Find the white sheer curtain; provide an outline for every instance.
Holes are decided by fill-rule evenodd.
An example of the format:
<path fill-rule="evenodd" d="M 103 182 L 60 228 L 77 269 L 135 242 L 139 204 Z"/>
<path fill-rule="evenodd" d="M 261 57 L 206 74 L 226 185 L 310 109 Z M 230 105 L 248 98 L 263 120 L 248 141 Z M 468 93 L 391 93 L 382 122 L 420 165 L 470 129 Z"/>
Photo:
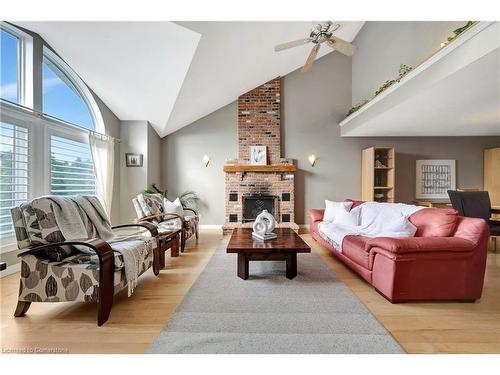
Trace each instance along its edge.
<path fill-rule="evenodd" d="M 112 201 L 112 197 L 114 178 L 114 139 L 105 135 L 91 132 L 89 134 L 89 142 L 93 159 L 96 178 L 96 186 L 98 195 L 104 206 L 106 212 L 110 215 Z"/>

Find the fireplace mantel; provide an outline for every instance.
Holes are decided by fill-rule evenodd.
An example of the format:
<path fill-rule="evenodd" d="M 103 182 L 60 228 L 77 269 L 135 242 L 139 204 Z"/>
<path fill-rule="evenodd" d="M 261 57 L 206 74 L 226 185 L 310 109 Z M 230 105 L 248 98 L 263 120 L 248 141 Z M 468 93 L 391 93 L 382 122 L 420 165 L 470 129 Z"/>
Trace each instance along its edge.
<path fill-rule="evenodd" d="M 296 165 L 282 165 L 276 164 L 274 165 L 224 165 L 224 172 L 228 173 L 261 172 L 268 172 L 279 173 L 281 172 L 286 173 L 291 173 L 296 172 Z"/>

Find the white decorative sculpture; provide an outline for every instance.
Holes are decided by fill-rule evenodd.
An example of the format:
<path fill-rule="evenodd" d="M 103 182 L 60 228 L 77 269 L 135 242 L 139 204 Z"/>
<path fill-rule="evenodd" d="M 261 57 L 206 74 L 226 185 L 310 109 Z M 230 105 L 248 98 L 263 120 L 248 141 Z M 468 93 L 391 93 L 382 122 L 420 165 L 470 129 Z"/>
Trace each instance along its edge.
<path fill-rule="evenodd" d="M 252 236 L 260 240 L 267 240 L 277 238 L 277 234 L 272 232 L 276 225 L 276 221 L 274 217 L 267 210 L 263 210 L 256 218 L 253 227 L 253 231 Z"/>

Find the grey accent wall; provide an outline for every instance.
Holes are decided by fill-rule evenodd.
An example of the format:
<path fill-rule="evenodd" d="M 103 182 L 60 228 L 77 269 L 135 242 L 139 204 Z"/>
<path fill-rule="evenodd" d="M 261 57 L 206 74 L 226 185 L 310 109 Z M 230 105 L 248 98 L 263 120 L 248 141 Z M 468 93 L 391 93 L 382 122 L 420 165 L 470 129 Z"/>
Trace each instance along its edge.
<path fill-rule="evenodd" d="M 132 203 L 132 199 L 145 188 L 147 183 L 148 157 L 148 127 L 149 125 L 147 121 L 121 121 L 120 128 L 120 155 L 119 159 L 120 173 L 120 177 L 119 181 L 120 185 L 120 212 L 119 223 L 131 223 L 136 217 Z M 126 153 L 143 154 L 143 167 L 126 167 Z"/>
<path fill-rule="evenodd" d="M 161 155 L 162 185 L 168 189 L 168 198 L 173 199 L 185 190 L 195 190 L 202 199 L 199 207 L 201 224 L 222 224 L 224 220 L 224 174 L 222 168 L 226 159 L 237 157 L 237 102 L 224 107 L 180 130 L 162 139 L 161 144 Z M 205 154 L 212 158 L 207 168 L 202 160 Z"/>
<path fill-rule="evenodd" d="M 359 48 L 352 59 L 352 103 L 355 104 L 373 96 L 374 92 L 387 80 L 397 77 L 400 64 L 415 66 L 419 64 L 439 49 L 441 43 L 457 28 L 463 26 L 466 22 L 417 21 L 413 22 L 377 21 L 365 22 L 363 27 L 353 42 Z"/>
<path fill-rule="evenodd" d="M 161 149 L 161 139 L 156 132 L 152 126 L 148 123 L 147 129 L 148 147 L 147 151 L 148 155 L 147 158 L 148 162 L 147 167 L 148 168 L 147 175 L 147 185 L 150 186 L 154 183 L 161 185 L 161 163 L 160 159 Z"/>
<path fill-rule="evenodd" d="M 296 159 L 299 170 L 296 175 L 296 220 L 299 225 L 305 223 L 307 209 L 324 206 L 324 199 L 342 200 L 347 197 L 360 198 L 361 170 L 361 149 L 373 146 L 390 146 L 396 148 L 396 201 L 411 202 L 415 197 L 415 159 L 457 159 L 457 185 L 462 188 L 483 187 L 483 149 L 500 145 L 500 138 L 484 137 L 458 137 L 340 138 L 338 123 L 344 116 L 351 104 L 351 59 L 338 54 L 332 53 L 316 61 L 312 69 L 306 74 L 296 71 L 284 77 L 282 84 L 282 156 Z M 222 168 L 225 159 L 235 157 L 237 153 L 237 125 L 236 102 L 225 107 L 162 139 L 162 153 L 161 158 L 163 182 L 169 189 L 169 195 L 172 199 L 180 192 L 188 189 L 197 191 L 202 198 L 202 224 L 222 224 L 224 220 L 224 179 Z M 205 153 L 213 157 L 209 167 L 205 168 L 201 160 Z M 306 158 L 313 153 L 320 157 L 312 168 Z"/>

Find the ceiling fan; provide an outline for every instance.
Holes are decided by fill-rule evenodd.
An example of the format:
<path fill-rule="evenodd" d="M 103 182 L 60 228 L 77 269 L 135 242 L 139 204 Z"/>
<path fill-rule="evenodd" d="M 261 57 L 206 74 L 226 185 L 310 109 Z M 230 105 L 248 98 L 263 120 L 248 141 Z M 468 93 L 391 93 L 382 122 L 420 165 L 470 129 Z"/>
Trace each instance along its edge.
<path fill-rule="evenodd" d="M 334 32 L 338 30 L 341 26 L 339 23 L 334 23 L 330 21 L 323 22 L 315 23 L 308 38 L 292 41 L 275 46 L 275 50 L 276 52 L 306 44 L 312 42 L 314 45 L 302 69 L 302 72 L 306 72 L 311 68 L 314 61 L 320 48 L 322 42 L 326 42 L 328 46 L 345 55 L 352 56 L 355 52 L 357 48 L 356 46 L 344 40 L 333 35 Z"/>

